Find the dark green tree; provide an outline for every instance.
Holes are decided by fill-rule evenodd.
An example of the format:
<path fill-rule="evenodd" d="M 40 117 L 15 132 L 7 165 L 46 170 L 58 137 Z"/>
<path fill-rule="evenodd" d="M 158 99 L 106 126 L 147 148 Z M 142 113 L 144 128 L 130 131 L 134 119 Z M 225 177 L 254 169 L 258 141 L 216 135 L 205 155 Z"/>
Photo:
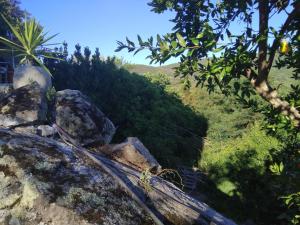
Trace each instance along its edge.
<path fill-rule="evenodd" d="M 0 0 L 0 13 L 5 16 L 8 20 L 9 21 L 14 25 L 19 21 L 21 21 L 24 17 L 26 13 L 24 10 L 20 9 L 20 1 L 16 0 Z M 6 36 L 8 31 L 9 31 L 9 27 L 8 27 L 6 22 L 1 18 L 0 19 L 0 36 Z"/>

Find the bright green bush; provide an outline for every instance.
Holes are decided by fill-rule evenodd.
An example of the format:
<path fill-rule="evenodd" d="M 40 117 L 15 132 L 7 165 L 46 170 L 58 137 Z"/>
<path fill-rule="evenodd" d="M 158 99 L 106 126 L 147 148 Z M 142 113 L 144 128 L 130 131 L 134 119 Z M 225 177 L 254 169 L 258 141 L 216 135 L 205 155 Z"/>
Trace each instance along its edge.
<path fill-rule="evenodd" d="M 265 131 L 261 129 L 261 125 L 257 122 L 246 130 L 241 137 L 233 138 L 217 142 L 210 143 L 205 146 L 198 163 L 199 167 L 202 171 L 206 172 L 215 185 L 215 189 L 213 192 L 208 188 L 199 190 L 209 196 L 210 202 L 214 207 L 240 222 L 244 221 L 251 218 L 254 222 L 260 224 L 261 221 L 276 222 L 280 201 L 273 190 L 273 179 L 268 168 L 276 155 L 283 151 L 283 145 L 275 138 L 267 135 Z M 217 192 L 219 191 L 225 194 L 225 196 Z"/>
<path fill-rule="evenodd" d="M 241 136 L 234 139 L 230 139 L 212 143 L 208 144 L 204 149 L 201 155 L 201 159 L 199 161 L 199 166 L 202 170 L 207 172 L 212 175 L 214 179 L 216 179 L 230 176 L 231 169 L 234 168 L 238 171 L 245 168 L 254 169 L 261 175 L 265 173 L 266 168 L 265 167 L 265 162 L 272 160 L 272 152 L 277 151 L 282 147 L 278 140 L 268 135 L 263 131 L 258 123 L 248 128 L 250 129 Z"/>

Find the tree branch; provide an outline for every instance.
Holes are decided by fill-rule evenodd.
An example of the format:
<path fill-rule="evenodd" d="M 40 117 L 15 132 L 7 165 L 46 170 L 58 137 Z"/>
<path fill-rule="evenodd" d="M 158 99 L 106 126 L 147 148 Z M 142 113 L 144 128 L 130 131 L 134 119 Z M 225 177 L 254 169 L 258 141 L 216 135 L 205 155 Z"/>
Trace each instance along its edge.
<path fill-rule="evenodd" d="M 279 109 L 281 113 L 287 116 L 293 121 L 294 121 L 296 126 L 300 128 L 300 111 L 296 108 L 292 106 L 286 101 L 281 99 L 276 89 L 273 89 L 270 85 L 267 80 L 262 80 L 264 81 L 257 82 L 258 76 L 255 71 L 254 72 L 251 68 L 247 68 L 244 72 L 244 76 L 248 78 L 251 84 L 258 94 L 265 100 L 271 104 L 273 108 L 278 109 Z"/>
<path fill-rule="evenodd" d="M 271 68 L 275 57 L 276 51 L 279 47 L 280 45 L 280 41 L 283 35 L 284 35 L 288 28 L 290 24 L 294 19 L 296 16 L 298 12 L 299 15 L 300 11 L 300 3 L 299 3 L 295 5 L 293 10 L 288 16 L 286 20 L 281 28 L 281 29 L 279 32 L 278 37 L 274 40 L 270 50 L 270 54 L 268 62 L 268 72 L 269 72 Z"/>

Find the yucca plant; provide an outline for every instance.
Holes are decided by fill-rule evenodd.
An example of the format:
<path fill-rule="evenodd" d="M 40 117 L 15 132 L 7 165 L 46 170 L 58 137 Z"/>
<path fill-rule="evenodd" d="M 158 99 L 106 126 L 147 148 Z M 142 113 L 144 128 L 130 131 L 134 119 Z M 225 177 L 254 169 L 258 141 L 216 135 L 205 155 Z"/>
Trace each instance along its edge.
<path fill-rule="evenodd" d="M 60 59 L 53 56 L 53 53 L 45 51 L 42 47 L 47 42 L 56 36 L 57 34 L 53 35 L 49 37 L 46 37 L 47 33 L 44 33 L 43 27 L 34 19 L 27 19 L 21 24 L 13 26 L 1 13 L 1 16 L 5 22 L 6 22 L 17 41 L 10 40 L 4 37 L 0 37 L 0 42 L 6 45 L 7 49 L 1 49 L 1 51 L 11 52 L 12 49 L 17 54 L 16 57 L 20 57 L 20 63 L 23 64 L 31 64 L 31 65 L 35 63 L 42 67 L 46 71 L 51 75 L 50 71 L 48 69 L 43 63 L 40 59 L 40 57 L 45 58 L 50 58 L 60 60 Z"/>

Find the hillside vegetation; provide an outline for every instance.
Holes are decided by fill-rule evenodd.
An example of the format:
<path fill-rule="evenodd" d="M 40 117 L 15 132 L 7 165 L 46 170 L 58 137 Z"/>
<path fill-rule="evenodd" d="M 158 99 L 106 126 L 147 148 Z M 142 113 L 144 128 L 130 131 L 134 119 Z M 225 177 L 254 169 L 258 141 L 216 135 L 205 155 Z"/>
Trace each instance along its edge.
<path fill-rule="evenodd" d="M 212 182 L 201 183 L 199 187 L 199 195 L 205 193 L 208 203 L 229 216 L 241 222 L 256 217 L 256 221 L 272 221 L 275 213 L 269 210 L 279 203 L 273 193 L 272 186 L 274 181 L 267 171 L 275 156 L 279 154 L 283 148 L 282 144 L 275 138 L 267 134 L 261 128 L 263 123 L 261 114 L 255 113 L 252 109 L 246 108 L 242 108 L 238 101 L 232 97 L 226 97 L 220 93 L 216 92 L 209 94 L 205 88 L 197 87 L 193 81 L 188 82 L 179 78 L 174 78 L 173 72 L 172 68 L 177 65 L 157 67 L 152 67 L 140 65 L 128 65 L 124 66 L 131 71 L 137 72 L 153 79 L 158 79 L 162 77 L 168 77 L 170 84 L 166 89 L 169 93 L 176 93 L 179 97 L 183 104 L 189 106 L 195 113 L 203 115 L 208 120 L 208 128 L 204 146 L 199 155 L 197 166 L 200 170 L 208 175 Z M 289 87 L 292 83 L 291 74 L 291 70 L 285 69 L 280 70 L 272 70 L 271 76 L 273 84 L 279 87 L 279 93 L 286 94 Z M 261 218 L 258 213 L 262 213 Z"/>
<path fill-rule="evenodd" d="M 119 142 L 130 136 L 135 136 L 139 138 L 164 167 L 176 168 L 180 165 L 198 167 L 209 179 L 199 184 L 198 188 L 194 193 L 195 197 L 199 197 L 221 212 L 241 223 L 250 218 L 259 224 L 270 224 L 274 219 L 272 210 L 279 210 L 274 206 L 279 205 L 278 199 L 272 190 L 272 178 L 269 174 L 268 168 L 276 155 L 280 154 L 282 147 L 281 143 L 275 138 L 267 134 L 261 128 L 263 123 L 261 115 L 248 108 L 242 108 L 234 97 L 226 97 L 217 92 L 209 94 L 205 88 L 196 87 L 194 81 L 174 77 L 172 69 L 175 65 L 156 67 L 127 64 L 118 64 L 116 59 L 110 58 L 104 61 L 97 56 L 97 52 L 91 56 L 89 50 L 85 49 L 85 55 L 81 55 L 81 49 L 77 45 L 77 50 L 72 57 L 61 63 L 48 61 L 47 65 L 51 70 L 54 76 L 54 84 L 57 90 L 69 88 L 80 90 L 91 98 L 112 120 L 117 127 L 117 131 L 113 142 Z M 286 91 L 286 84 L 290 83 L 288 70 L 272 72 L 273 82 L 279 85 L 280 91 Z"/>

